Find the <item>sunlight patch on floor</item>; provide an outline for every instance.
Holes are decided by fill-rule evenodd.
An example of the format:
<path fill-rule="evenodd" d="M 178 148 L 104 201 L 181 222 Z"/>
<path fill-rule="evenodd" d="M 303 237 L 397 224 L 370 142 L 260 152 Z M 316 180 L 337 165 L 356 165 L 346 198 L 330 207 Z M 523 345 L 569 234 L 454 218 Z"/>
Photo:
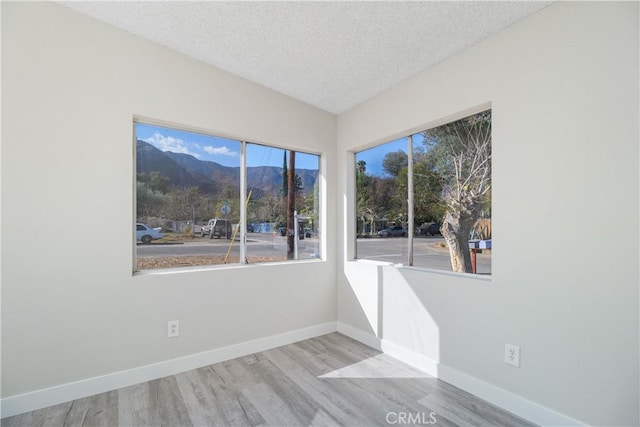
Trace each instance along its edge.
<path fill-rule="evenodd" d="M 320 376 L 317 378 L 434 378 L 428 374 L 407 366 L 383 354 L 381 354 L 333 371 Z"/>

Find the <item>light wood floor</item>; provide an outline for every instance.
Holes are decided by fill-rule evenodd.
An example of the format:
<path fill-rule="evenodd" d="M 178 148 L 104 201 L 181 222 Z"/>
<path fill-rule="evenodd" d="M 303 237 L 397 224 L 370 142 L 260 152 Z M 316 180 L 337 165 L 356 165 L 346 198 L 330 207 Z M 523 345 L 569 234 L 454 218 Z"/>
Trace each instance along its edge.
<path fill-rule="evenodd" d="M 281 426 L 385 426 L 421 425 L 448 426 L 529 426 L 533 425 L 470 394 L 427 375 L 338 333 L 327 335 L 172 376 L 27 413 L 2 420 L 2 427 L 51 426 L 250 426 L 260 425 Z"/>

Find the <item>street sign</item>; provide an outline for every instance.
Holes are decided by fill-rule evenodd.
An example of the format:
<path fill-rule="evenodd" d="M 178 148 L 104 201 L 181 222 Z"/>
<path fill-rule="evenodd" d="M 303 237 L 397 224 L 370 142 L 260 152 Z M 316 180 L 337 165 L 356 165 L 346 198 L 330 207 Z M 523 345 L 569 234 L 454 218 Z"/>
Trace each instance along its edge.
<path fill-rule="evenodd" d="M 229 215 L 231 212 L 231 208 L 230 206 L 226 201 L 221 208 L 221 213 L 224 215 Z"/>

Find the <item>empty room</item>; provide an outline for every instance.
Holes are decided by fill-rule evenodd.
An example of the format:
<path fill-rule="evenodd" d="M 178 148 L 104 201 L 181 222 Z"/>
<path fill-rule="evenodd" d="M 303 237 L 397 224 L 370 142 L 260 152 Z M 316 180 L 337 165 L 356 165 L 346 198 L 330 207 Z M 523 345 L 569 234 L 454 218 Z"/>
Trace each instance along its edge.
<path fill-rule="evenodd" d="M 640 425 L 640 239 L 639 2 L 147 2 L 1 1 L 1 426 L 212 426 L 227 425 L 633 426 Z"/>

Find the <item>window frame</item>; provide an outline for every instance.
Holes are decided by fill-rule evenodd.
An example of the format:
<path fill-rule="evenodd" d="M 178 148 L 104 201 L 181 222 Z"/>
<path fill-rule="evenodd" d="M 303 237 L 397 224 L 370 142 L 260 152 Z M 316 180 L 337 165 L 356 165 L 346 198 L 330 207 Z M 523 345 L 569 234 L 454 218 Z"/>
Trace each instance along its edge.
<path fill-rule="evenodd" d="M 303 148 L 294 148 L 248 138 L 240 137 L 223 132 L 213 131 L 198 127 L 185 125 L 138 115 L 134 115 L 132 119 L 132 171 L 132 265 L 131 270 L 133 276 L 227 269 L 232 268 L 247 268 L 246 246 L 247 208 L 246 200 L 247 196 L 247 157 L 246 148 L 248 144 L 255 144 L 267 147 L 318 156 L 318 171 L 317 175 L 318 191 L 318 257 L 292 260 L 282 260 L 252 263 L 251 266 L 259 265 L 264 266 L 286 264 L 293 264 L 326 262 L 326 233 L 322 230 L 326 230 L 325 181 L 325 168 L 326 154 Z M 214 264 L 139 270 L 137 266 L 137 245 L 136 234 L 137 212 L 137 154 L 136 145 L 137 139 L 136 124 L 142 124 L 226 139 L 237 141 L 240 145 L 240 180 L 239 187 L 240 195 L 239 224 L 240 234 L 239 239 L 240 258 L 238 263 L 230 264 Z"/>
<path fill-rule="evenodd" d="M 351 149 L 347 151 L 348 178 L 347 183 L 347 194 L 352 198 L 347 207 L 347 218 L 349 222 L 345 228 L 347 245 L 345 255 L 345 262 L 367 263 L 377 265 L 393 265 L 399 268 L 448 275 L 456 277 L 466 277 L 486 281 L 492 281 L 493 271 L 493 252 L 491 261 L 492 267 L 491 274 L 474 274 L 413 265 L 414 220 L 415 216 L 413 178 L 414 173 L 413 156 L 413 135 L 433 129 L 447 124 L 452 123 L 485 111 L 491 110 L 492 135 L 491 144 L 493 152 L 495 121 L 494 106 L 490 101 L 471 108 L 448 115 L 422 125 L 416 126 L 377 140 Z M 407 263 L 394 263 L 390 261 L 381 261 L 358 257 L 357 228 L 356 223 L 357 219 L 356 154 L 403 138 L 407 139 L 408 158 L 407 175 L 407 203 L 408 207 L 407 234 Z M 491 210 L 493 210 L 493 194 L 491 200 Z M 493 164 L 492 166 L 492 179 L 493 177 Z"/>

